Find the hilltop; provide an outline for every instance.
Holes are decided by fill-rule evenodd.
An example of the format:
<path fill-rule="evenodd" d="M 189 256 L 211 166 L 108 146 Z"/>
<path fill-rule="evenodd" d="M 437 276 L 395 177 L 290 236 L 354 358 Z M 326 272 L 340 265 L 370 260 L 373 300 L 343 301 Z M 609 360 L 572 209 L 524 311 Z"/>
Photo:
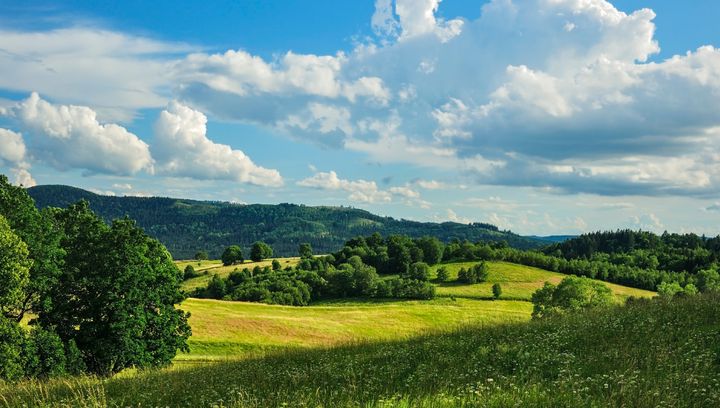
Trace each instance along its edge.
<path fill-rule="evenodd" d="M 521 249 L 538 248 L 547 245 L 547 241 L 518 235 L 508 231 L 501 231 L 494 225 L 483 223 L 463 224 L 452 222 L 435 223 L 431 222 L 419 222 L 376 215 L 364 210 L 349 207 L 311 206 L 291 204 L 241 204 L 160 197 L 123 197 L 99 195 L 79 188 L 60 185 L 45 185 L 29 188 L 28 192 L 39 208 L 50 207 L 64 207 L 83 199 L 88 201 L 92 210 L 108 222 L 126 215 L 133 219 L 150 235 L 161 241 L 176 259 L 189 259 L 199 250 L 207 250 L 212 257 L 218 257 L 226 245 L 239 244 L 246 249 L 255 241 L 264 241 L 272 246 L 276 256 L 291 256 L 297 253 L 298 243 L 309 242 L 317 253 L 327 253 L 341 248 L 344 242 L 353 237 L 378 232 L 385 236 L 392 234 L 400 234 L 416 237 L 428 235 L 447 242 L 454 239 L 476 241 L 506 241 L 510 246 Z"/>

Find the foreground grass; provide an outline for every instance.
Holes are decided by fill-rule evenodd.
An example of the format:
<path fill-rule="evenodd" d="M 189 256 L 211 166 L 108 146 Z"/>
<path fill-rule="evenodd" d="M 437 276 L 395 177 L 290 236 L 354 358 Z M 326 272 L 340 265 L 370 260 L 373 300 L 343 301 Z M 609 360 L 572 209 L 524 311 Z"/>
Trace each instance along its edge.
<path fill-rule="evenodd" d="M 263 353 L 275 349 L 302 348 L 335 345 L 349 342 L 402 339 L 428 332 L 446 331 L 466 325 L 493 325 L 505 322 L 529 321 L 532 308 L 530 303 L 518 301 L 485 301 L 466 299 L 439 299 L 432 301 L 379 301 L 329 302 L 315 306 L 298 307 L 190 298 L 182 304 L 182 308 L 191 313 L 190 323 L 194 333 L 190 340 L 191 354 L 179 354 L 177 360 L 206 360 L 236 358 L 249 354 Z"/>
<path fill-rule="evenodd" d="M 470 298 L 477 299 L 492 299 L 492 287 L 494 283 L 500 283 L 503 291 L 501 299 L 530 300 L 533 292 L 542 287 L 546 281 L 557 284 L 569 275 L 562 274 L 532 267 L 504 262 L 487 262 L 489 269 L 489 276 L 486 282 L 471 285 L 455 283 L 458 272 L 461 268 L 468 268 L 478 262 L 459 262 L 432 266 L 432 277 L 436 278 L 436 272 L 439 267 L 446 267 L 450 277 L 449 282 L 439 283 L 437 289 L 437 296 L 444 297 Z M 629 296 L 642 297 L 651 297 L 656 294 L 650 291 L 622 286 L 606 282 L 601 282 L 612 290 L 618 303 L 623 303 Z"/>
<path fill-rule="evenodd" d="M 327 407 L 495 407 L 518 406 L 555 407 L 707 407 L 720 405 L 720 296 L 697 296 L 668 303 L 656 301 L 583 313 L 562 318 L 481 328 L 467 328 L 451 333 L 427 335 L 404 341 L 361 344 L 327 349 L 282 352 L 261 358 L 211 364 L 188 368 L 146 372 L 103 381 L 93 378 L 28 382 L 0 388 L 0 403 L 9 406 L 116 406 L 269 407 L 286 406 Z"/>

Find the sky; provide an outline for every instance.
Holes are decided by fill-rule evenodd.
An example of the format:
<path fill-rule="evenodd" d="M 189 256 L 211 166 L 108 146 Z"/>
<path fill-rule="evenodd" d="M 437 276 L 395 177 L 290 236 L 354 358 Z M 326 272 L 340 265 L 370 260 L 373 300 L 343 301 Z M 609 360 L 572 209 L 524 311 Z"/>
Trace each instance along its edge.
<path fill-rule="evenodd" d="M 21 185 L 66 184 L 109 195 L 148 195 L 250 203 L 290 203 L 351 206 L 398 218 L 426 221 L 488 222 L 524 235 L 556 235 L 622 228 L 720 235 L 720 48 L 720 2 L 655 0 L 380 0 L 328 1 L 262 0 L 194 2 L 128 0 L 123 2 L 95 1 L 0 1 L 0 172 Z"/>

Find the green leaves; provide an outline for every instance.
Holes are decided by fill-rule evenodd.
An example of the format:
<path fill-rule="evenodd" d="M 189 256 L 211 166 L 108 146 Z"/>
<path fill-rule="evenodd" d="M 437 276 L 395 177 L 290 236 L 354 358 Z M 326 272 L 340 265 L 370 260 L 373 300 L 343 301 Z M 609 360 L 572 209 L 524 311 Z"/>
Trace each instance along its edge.
<path fill-rule="evenodd" d="M 0 315 L 7 317 L 15 317 L 18 310 L 25 296 L 24 290 L 28 284 L 29 278 L 29 270 L 32 265 L 32 261 L 28 259 L 28 251 L 27 246 L 18 236 L 13 233 L 4 217 L 0 214 Z"/>
<path fill-rule="evenodd" d="M 537 290 L 532 296 L 532 300 L 534 307 L 532 317 L 537 318 L 561 314 L 570 311 L 577 311 L 583 309 L 609 305 L 612 301 L 612 291 L 605 284 L 583 277 L 570 276 L 563 279 L 560 284 L 556 286 L 548 282 L 546 282 L 543 288 Z"/>

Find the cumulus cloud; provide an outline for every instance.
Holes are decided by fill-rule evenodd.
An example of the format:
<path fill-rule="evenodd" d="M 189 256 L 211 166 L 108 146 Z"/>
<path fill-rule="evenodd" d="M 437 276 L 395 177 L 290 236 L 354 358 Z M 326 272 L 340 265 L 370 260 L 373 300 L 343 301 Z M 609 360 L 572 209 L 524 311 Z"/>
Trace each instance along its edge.
<path fill-rule="evenodd" d="M 207 137 L 207 118 L 203 113 L 173 101 L 160 115 L 155 127 L 156 131 L 153 146 L 153 153 L 157 161 L 157 172 L 166 175 L 200 179 L 229 180 L 264 186 L 280 186 L 284 183 L 278 170 L 264 168 L 257 165 L 244 153 L 227 145 L 215 143 Z"/>
<path fill-rule="evenodd" d="M 297 185 L 305 187 L 309 187 L 326 190 L 339 190 L 349 192 L 348 200 L 367 203 L 379 203 L 392 201 L 392 195 L 388 192 L 380 190 L 374 181 L 361 180 L 349 180 L 339 178 L 334 170 L 329 172 L 319 172 L 312 176 L 298 182 Z"/>
<path fill-rule="evenodd" d="M 404 204 L 410 206 L 418 206 L 422 208 L 430 208 L 430 203 L 421 199 L 420 193 L 414 190 L 408 185 L 391 187 L 386 190 L 380 189 L 375 181 L 370 181 L 361 179 L 357 180 L 353 180 L 341 179 L 334 170 L 329 172 L 317 172 L 312 176 L 297 182 L 298 186 L 308 187 L 326 190 L 335 190 L 349 192 L 348 200 L 365 203 L 388 203 L 393 201 L 393 196 L 399 197 Z"/>
<path fill-rule="evenodd" d="M 9 167 L 14 179 L 15 184 L 22 185 L 26 187 L 30 187 L 36 185 L 35 181 L 32 177 L 28 170 L 30 166 L 27 161 L 26 152 L 26 147 L 22 135 L 7 129 L 0 128 L 0 164 L 4 164 Z"/>
<path fill-rule="evenodd" d="M 468 218 L 460 216 L 453 210 L 451 209 L 446 209 L 446 216 L 443 218 L 448 221 L 455 222 L 463 224 L 468 224 L 472 222 L 472 220 Z"/>
<path fill-rule="evenodd" d="M 21 127 L 28 138 L 28 145 L 34 156 L 60 170 L 83 169 L 89 174 L 99 173 L 121 175 L 131 175 L 143 170 L 152 171 L 152 158 L 147 144 L 121 126 L 114 124 L 102 124 L 98 121 L 96 112 L 88 107 L 69 105 L 56 105 L 41 99 L 37 93 L 33 92 L 30 97 L 9 109 L 7 113 Z"/>
<path fill-rule="evenodd" d="M 105 120 L 128 120 L 133 118 L 135 109 L 164 106 L 167 100 L 168 86 L 168 71 L 172 60 L 182 54 L 198 49 L 187 45 L 170 43 L 111 31 L 88 28 L 64 28 L 42 32 L 31 32 L 0 29 L 0 88 L 23 92 L 35 90 L 49 97 L 93 106 Z"/>
<path fill-rule="evenodd" d="M 0 128 L 0 152 L 0 160 L 13 164 L 17 164 L 25 161 L 26 149 L 24 141 L 21 134 L 12 131 L 7 129 Z"/>
<path fill-rule="evenodd" d="M 401 186 L 397 187 L 391 187 L 388 191 L 394 194 L 402 196 L 406 198 L 419 198 L 420 196 L 419 192 L 416 191 L 412 189 L 408 186 Z"/>
<path fill-rule="evenodd" d="M 604 0 L 530 0 L 523 2 L 494 0 L 482 7 L 482 15 L 475 21 L 456 19 L 444 22 L 436 17 L 440 0 L 377 0 L 371 25 L 383 40 L 378 44 L 363 44 L 352 52 L 326 56 L 286 54 L 271 62 L 242 51 L 229 51 L 223 54 L 194 54 L 177 65 L 184 98 L 222 116 L 280 128 L 297 137 L 365 153 L 378 162 L 400 162 L 476 173 L 481 184 L 548 186 L 571 192 L 580 191 L 604 194 L 718 194 L 720 169 L 710 165 L 717 158 L 714 147 L 720 139 L 720 116 L 716 109 L 720 87 L 720 51 L 709 45 L 661 62 L 648 62 L 660 48 L 654 36 L 654 11 L 643 9 L 627 14 Z"/>
<path fill-rule="evenodd" d="M 644 214 L 637 216 L 632 216 L 628 223 L 636 228 L 656 232 L 661 232 L 665 227 L 659 218 L 653 213 Z"/>
<path fill-rule="evenodd" d="M 104 111 L 106 100 L 121 108 L 157 106 L 169 90 L 186 105 L 218 118 L 265 126 L 301 140 L 364 153 L 372 160 L 383 163 L 398 163 L 471 173 L 479 184 L 546 187 L 559 192 L 584 192 L 607 195 L 676 195 L 715 196 L 720 195 L 720 156 L 717 151 L 720 134 L 720 50 L 708 45 L 663 61 L 653 61 L 660 47 L 655 38 L 654 11 L 645 8 L 626 14 L 605 0 L 492 0 L 483 5 L 481 15 L 476 20 L 439 18 L 441 0 L 376 0 L 376 11 L 370 22 L 377 36 L 357 46 L 354 50 L 326 55 L 286 53 L 265 59 L 240 49 L 210 54 L 190 47 L 104 31 L 75 29 L 38 33 L 0 31 L 0 88 L 27 89 L 33 80 L 47 94 L 93 101 L 94 109 Z"/>

